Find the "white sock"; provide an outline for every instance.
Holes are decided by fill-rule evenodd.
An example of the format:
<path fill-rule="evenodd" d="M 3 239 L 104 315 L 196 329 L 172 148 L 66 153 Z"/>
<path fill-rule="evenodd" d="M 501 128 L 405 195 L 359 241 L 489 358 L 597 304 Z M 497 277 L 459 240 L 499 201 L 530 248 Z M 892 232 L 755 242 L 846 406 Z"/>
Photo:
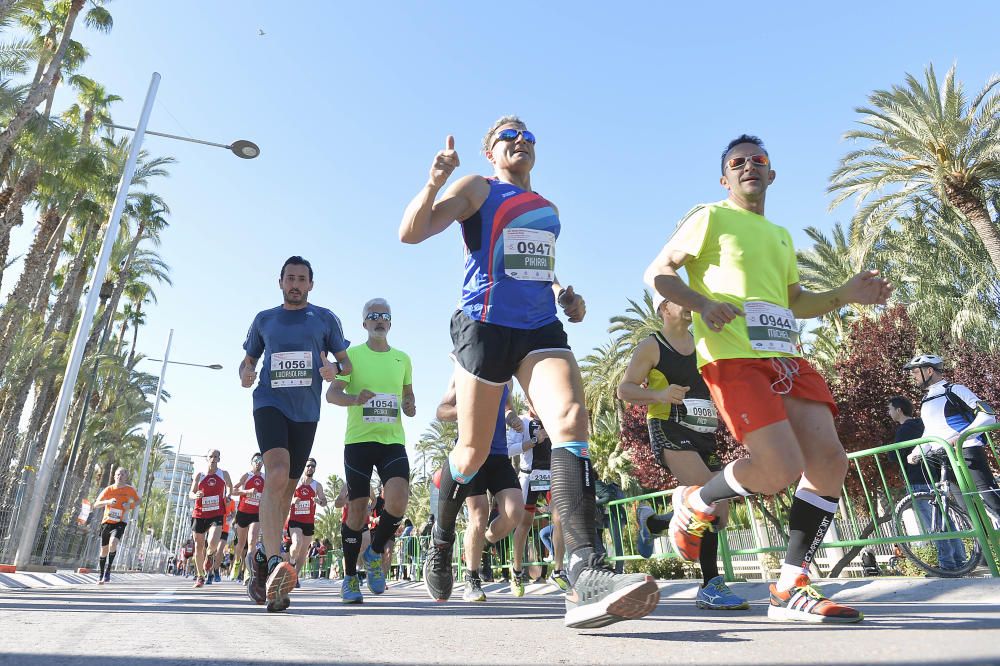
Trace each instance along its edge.
<path fill-rule="evenodd" d="M 799 566 L 783 563 L 780 570 L 780 575 L 775 587 L 780 591 L 785 591 L 794 586 L 797 578 L 804 573 L 803 569 Z"/>
<path fill-rule="evenodd" d="M 687 499 L 693 508 L 703 513 L 714 514 L 715 510 L 715 504 L 707 504 L 700 496 L 700 492 L 696 491 L 689 494 Z"/>

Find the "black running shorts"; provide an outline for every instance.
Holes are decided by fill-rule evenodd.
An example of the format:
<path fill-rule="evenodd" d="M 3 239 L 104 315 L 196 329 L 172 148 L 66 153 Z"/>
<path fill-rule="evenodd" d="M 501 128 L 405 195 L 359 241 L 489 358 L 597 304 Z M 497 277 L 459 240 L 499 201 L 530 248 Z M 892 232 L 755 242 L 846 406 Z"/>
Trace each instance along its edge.
<path fill-rule="evenodd" d="M 255 523 L 259 522 L 259 513 L 250 513 L 237 511 L 235 522 L 238 527 L 242 528 L 246 528 Z"/>
<path fill-rule="evenodd" d="M 373 469 L 377 471 L 383 487 L 392 478 L 398 477 L 409 480 L 410 467 L 404 444 L 384 444 L 376 442 L 361 442 L 344 445 L 344 459 L 346 480 L 349 490 L 349 499 L 353 500 L 370 496 L 370 485 Z"/>
<path fill-rule="evenodd" d="M 672 420 L 652 418 L 647 420 L 651 450 L 657 463 L 669 471 L 662 455 L 664 451 L 693 451 L 701 457 L 709 470 L 715 472 L 721 470 L 723 466 L 716 453 L 716 440 L 714 434 L 696 432 Z"/>
<path fill-rule="evenodd" d="M 281 448 L 288 450 L 289 456 L 289 478 L 297 481 L 303 473 L 307 459 L 310 455 L 318 423 L 314 422 L 299 422 L 288 419 L 281 411 L 274 407 L 261 407 L 253 412 L 259 450 L 263 454 L 272 449 Z"/>
<path fill-rule="evenodd" d="M 288 525 L 289 535 L 292 529 L 297 528 L 301 530 L 304 536 L 309 537 L 313 536 L 315 531 L 315 524 L 289 520 Z"/>
<path fill-rule="evenodd" d="M 509 457 L 503 454 L 490 454 L 469 485 L 469 497 L 483 495 L 488 491 L 495 497 L 499 492 L 509 489 L 521 489 L 516 472 Z"/>
<path fill-rule="evenodd" d="M 454 347 L 453 356 L 462 368 L 482 381 L 498 385 L 506 383 L 513 377 L 524 358 L 530 354 L 551 351 L 569 351 L 570 347 L 562 323 L 558 320 L 536 329 L 520 329 L 472 320 L 459 309 L 451 318 L 451 335 Z"/>
<path fill-rule="evenodd" d="M 197 534 L 204 534 L 214 525 L 222 526 L 224 521 L 224 516 L 220 515 L 212 518 L 192 518 L 192 531 Z"/>
<path fill-rule="evenodd" d="M 103 523 L 101 529 L 101 546 L 108 546 L 111 538 L 111 535 L 114 534 L 116 540 L 121 541 L 122 537 L 127 525 L 125 522 L 117 522 L 113 523 Z"/>

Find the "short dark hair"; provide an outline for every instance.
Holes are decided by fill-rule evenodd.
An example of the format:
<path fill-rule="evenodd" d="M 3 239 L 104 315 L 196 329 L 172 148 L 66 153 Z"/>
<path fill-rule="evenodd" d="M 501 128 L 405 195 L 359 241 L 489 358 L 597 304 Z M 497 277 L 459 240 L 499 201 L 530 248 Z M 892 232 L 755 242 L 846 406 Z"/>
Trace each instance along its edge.
<path fill-rule="evenodd" d="M 898 409 L 903 412 L 904 415 L 908 417 L 912 417 L 914 412 L 913 404 L 908 398 L 901 396 L 893 396 L 887 401 L 892 408 Z"/>
<path fill-rule="evenodd" d="M 278 278 L 283 279 L 285 268 L 290 265 L 305 265 L 308 269 L 310 282 L 313 282 L 313 270 L 309 261 L 298 255 L 295 255 L 288 258 L 284 263 Z"/>
<path fill-rule="evenodd" d="M 306 463 L 312 463 L 315 467 L 317 464 L 316 459 L 311 457 L 309 458 L 307 458 Z"/>
<path fill-rule="evenodd" d="M 725 174 L 726 160 L 727 155 L 735 146 L 746 143 L 754 144 L 763 150 L 764 154 L 769 155 L 762 140 L 758 137 L 753 135 L 743 134 L 729 142 L 721 157 L 721 171 L 724 176 Z"/>

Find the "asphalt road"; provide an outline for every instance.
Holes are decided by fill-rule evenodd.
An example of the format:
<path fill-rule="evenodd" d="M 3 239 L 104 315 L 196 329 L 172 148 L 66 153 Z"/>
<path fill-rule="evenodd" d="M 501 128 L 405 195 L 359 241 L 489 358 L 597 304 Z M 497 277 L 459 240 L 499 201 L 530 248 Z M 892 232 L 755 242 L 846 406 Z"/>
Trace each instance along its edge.
<path fill-rule="evenodd" d="M 531 595 L 518 599 L 494 590 L 486 604 L 434 603 L 420 589 L 392 587 L 381 597 L 367 595 L 363 607 L 341 605 L 338 586 L 327 581 L 306 581 L 286 614 L 269 614 L 247 600 L 240 585 L 225 582 L 195 591 L 185 579 L 164 577 L 107 584 L 0 592 L 0 664 L 101 666 L 115 662 L 140 666 L 232 664 L 488 664 L 492 666 L 543 664 L 720 664 L 781 666 L 795 664 L 887 664 L 911 666 L 919 664 L 1000 664 L 1000 614 L 995 603 L 869 601 L 863 604 L 867 619 L 857 626 L 802 626 L 768 621 L 764 599 L 756 599 L 748 612 L 710 612 L 697 610 L 689 599 L 664 598 L 655 614 L 643 620 L 616 624 L 599 630 L 575 631 L 562 627 L 563 603 L 560 595 Z"/>

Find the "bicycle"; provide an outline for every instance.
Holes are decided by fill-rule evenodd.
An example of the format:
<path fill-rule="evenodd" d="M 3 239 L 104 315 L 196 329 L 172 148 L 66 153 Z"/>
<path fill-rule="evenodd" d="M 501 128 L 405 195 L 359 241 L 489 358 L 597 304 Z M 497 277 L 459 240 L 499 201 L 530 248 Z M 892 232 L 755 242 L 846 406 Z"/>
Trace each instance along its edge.
<path fill-rule="evenodd" d="M 972 531 L 973 524 L 966 509 L 951 493 L 951 483 L 947 477 L 949 461 L 945 452 L 935 452 L 926 457 L 931 468 L 940 470 L 940 480 L 932 486 L 931 490 L 913 493 L 903 498 L 896 504 L 894 512 L 894 525 L 898 535 L 910 536 L 911 532 L 906 523 L 905 516 L 916 517 L 917 529 L 912 535 L 931 534 L 937 532 Z M 955 568 L 942 568 L 937 559 L 938 547 L 919 547 L 917 542 L 901 542 L 896 544 L 890 568 L 897 571 L 901 570 L 900 556 L 904 555 L 920 569 L 933 576 L 952 578 L 962 577 L 972 572 L 983 561 L 982 546 L 976 538 L 962 538 L 961 541 L 967 556 L 963 564 Z M 920 509 L 921 505 L 929 509 L 930 517 L 929 524 L 923 522 Z M 994 526 L 1000 525 L 1000 519 L 987 509 Z"/>

